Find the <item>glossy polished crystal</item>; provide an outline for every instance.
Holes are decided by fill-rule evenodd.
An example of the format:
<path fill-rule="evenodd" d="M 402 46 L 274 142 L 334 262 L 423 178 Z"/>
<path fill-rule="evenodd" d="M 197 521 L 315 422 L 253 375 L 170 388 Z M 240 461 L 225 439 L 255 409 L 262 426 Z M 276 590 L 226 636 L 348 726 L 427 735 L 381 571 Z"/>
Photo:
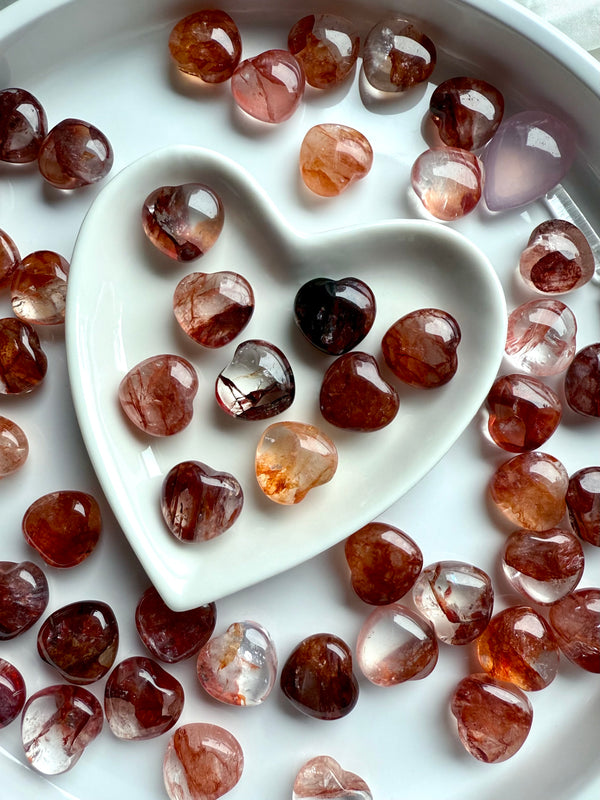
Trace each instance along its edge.
<path fill-rule="evenodd" d="M 552 629 L 558 641 L 561 650 L 568 659 L 581 668 L 589 672 L 600 674 L 600 588 L 583 588 L 568 594 L 550 607 L 549 612 L 549 618 Z"/>
<path fill-rule="evenodd" d="M 74 189 L 93 184 L 103 179 L 111 170 L 114 158 L 112 147 L 104 133 L 94 126 L 82 120 L 70 118 L 62 121 L 52 128 L 43 141 L 38 154 L 38 167 L 45 180 L 53 186 L 60 189 Z"/>
<path fill-rule="evenodd" d="M 216 800 L 231 790 L 239 781 L 243 772 L 244 758 L 242 749 L 236 738 L 228 731 L 218 726 L 206 723 L 189 723 L 178 728 L 168 742 L 163 764 L 163 774 L 165 789 L 170 800 Z"/>
<path fill-rule="evenodd" d="M 524 606 L 508 607 L 491 618 L 487 627 L 477 641 L 477 657 L 482 667 L 491 677 L 513 683 L 525 691 L 537 691 L 547 687 L 556 678 L 559 662 L 559 648 L 550 626 L 540 614 L 532 608 Z"/>
<path fill-rule="evenodd" d="M 351 20 L 333 14 L 312 14 L 302 18 L 291 27 L 288 36 L 288 49 L 297 59 L 303 67 L 307 83 L 318 89 L 327 89 L 338 85 L 348 77 L 357 60 L 360 42 L 358 28 Z"/>
<path fill-rule="evenodd" d="M 577 471 L 570 476 L 566 498 L 567 508 L 571 528 L 582 539 L 592 545 L 600 547 L 600 466 L 590 466 Z"/>
<path fill-rule="evenodd" d="M 543 111 L 527 110 L 504 119 L 482 156 L 485 170 L 484 200 L 491 211 L 500 211 L 525 205 L 541 197 L 556 186 L 567 173 L 575 156 L 576 142 L 574 134 L 565 122 Z"/>
<path fill-rule="evenodd" d="M 252 117 L 267 123 L 280 123 L 290 118 L 298 108 L 304 94 L 305 84 L 304 70 L 298 60 L 288 50 L 272 49 L 241 62 L 232 75 L 231 87 L 234 100 L 241 109 Z"/>
<path fill-rule="evenodd" d="M 499 763 L 513 756 L 523 745 L 530 731 L 533 719 L 533 712 L 531 704 L 525 693 L 511 683 L 495 679 L 485 674 L 472 674 L 461 680 L 452 696 L 451 703 L 451 710 L 457 721 L 458 735 L 464 747 L 474 758 L 485 763 Z"/>
<path fill-rule="evenodd" d="M 446 145 L 471 151 L 478 150 L 488 143 L 495 133 L 502 119 L 504 111 L 504 99 L 502 93 L 494 86 L 483 80 L 462 76 L 449 79 L 440 84 L 431 95 L 429 106 L 429 116 L 436 126 L 442 142 Z"/>
<path fill-rule="evenodd" d="M 490 481 L 490 497 L 501 512 L 515 525 L 530 530 L 542 531 L 556 526 L 561 522 L 566 510 L 565 498 L 568 486 L 568 475 L 562 463 L 553 456 L 537 451 L 517 455 L 497 468 Z"/>
<path fill-rule="evenodd" d="M 29 393 L 38 386 L 46 375 L 47 367 L 47 358 L 40 344 L 38 336 L 32 326 L 20 320 L 11 317 L 0 319 L 0 395 L 19 395 Z"/>
<path fill-rule="evenodd" d="M 21 634 L 33 626 L 42 615 L 47 606 L 49 597 L 49 589 L 46 577 L 42 570 L 35 564 L 29 561 L 16 562 L 8 561 L 0 561 L 0 641 L 11 639 Z"/>
<path fill-rule="evenodd" d="M 190 423 L 193 413 L 193 401 L 198 389 L 198 378 L 194 368 L 186 359 L 176 355 L 165 354 L 145 359 L 130 370 L 120 383 L 118 397 L 124 414 L 138 428 L 151 436 L 171 436 L 183 430 Z"/>
<path fill-rule="evenodd" d="M 374 294 L 368 285 L 359 279 L 350 277 L 337 280 L 329 278 L 315 278 L 302 285 L 295 296 L 294 305 L 294 314 L 296 323 L 308 341 L 318 349 L 330 355 L 339 355 L 347 352 L 359 344 L 372 327 L 376 313 L 376 303 Z"/>
<path fill-rule="evenodd" d="M 11 301 L 14 314 L 20 319 L 33 325 L 56 325 L 64 323 L 69 265 L 66 259 L 56 252 L 41 249 L 24 257 L 13 275 L 11 283 Z"/>
<path fill-rule="evenodd" d="M 207 274 L 198 272 L 185 276 L 176 287 L 173 298 L 174 314 L 183 331 L 192 339 L 205 347 L 212 348 L 222 347 L 234 339 L 247 325 L 253 313 L 255 304 L 253 291 L 247 280 L 240 274 L 228 271 Z"/>
<path fill-rule="evenodd" d="M 521 453 L 536 449 L 546 442 L 556 430 L 562 417 L 562 404 L 557 394 L 551 387 L 534 377 L 517 374 L 509 374 L 497 378 L 491 388 L 486 399 L 486 407 L 489 413 L 488 430 L 493 442 L 508 452 Z"/>
<path fill-rule="evenodd" d="M 285 505 L 291 505 L 301 502 L 312 489 L 324 485 L 333 478 L 337 469 L 338 455 L 334 442 L 325 434 L 316 427 L 306 423 L 287 421 L 272 424 L 266 429 L 258 443 L 255 460 L 255 470 L 258 483 L 265 495 L 274 502 Z"/>
<path fill-rule="evenodd" d="M 578 351 L 568 368 L 565 377 L 564 387 L 566 400 L 572 410 L 584 416 L 600 417 L 600 343 L 593 343 Z"/>
<path fill-rule="evenodd" d="M 201 648 L 197 660 L 197 676 L 202 687 L 213 697 L 222 702 L 239 706 L 254 706 L 264 702 L 273 688 L 277 675 L 277 657 L 274 644 L 268 632 L 258 623 L 247 620 L 231 624 L 223 634 L 212 638 Z"/>
<path fill-rule="evenodd" d="M 350 649 L 344 641 L 333 634 L 322 633 L 310 636 L 301 641 L 292 652 L 284 664 L 280 679 L 281 689 L 294 707 L 309 716 L 324 720 L 340 719 L 350 713 L 358 700 L 359 686 L 352 670 L 352 657 Z"/>
<path fill-rule="evenodd" d="M 382 349 L 385 362 L 395 375 L 404 382 L 416 387 L 426 389 L 438 387 L 450 381 L 456 372 L 458 365 L 457 349 L 461 339 L 461 332 L 457 321 L 445 311 L 433 308 L 427 308 L 413 311 L 396 321 L 385 334 L 382 340 Z"/>
<path fill-rule="evenodd" d="M 22 742 L 27 760 L 34 769 L 45 775 L 55 775 L 63 773 L 74 767 L 87 747 L 101 732 L 103 725 L 103 716 L 101 704 L 90 691 L 82 687 L 67 685 L 54 685 L 37 692 L 28 699 L 23 711 L 21 725 Z"/>
<path fill-rule="evenodd" d="M 208 640 L 212 634 L 216 623 L 216 606 L 212 602 L 186 611 L 176 612 L 169 608 L 160 596 L 154 586 L 150 586 L 143 594 L 136 607 L 135 616 L 136 628 L 141 640 L 154 658 L 167 663 L 175 663 L 192 657 Z"/>
<path fill-rule="evenodd" d="M 372 522 L 353 533 L 345 542 L 345 555 L 351 574 L 352 587 L 361 600 L 372 605 L 385 605 L 397 601 L 411 589 L 421 570 L 423 562 L 423 555 L 417 544 L 401 530 L 383 522 Z"/>
<path fill-rule="evenodd" d="M 120 662 L 111 672 L 105 685 L 104 706 L 107 721 L 113 734 L 120 739 L 131 740 L 144 740 L 156 737 L 173 727 L 180 717 L 184 702 L 184 691 L 178 680 L 171 675 L 152 659 L 140 656 L 132 656 Z"/>
<path fill-rule="evenodd" d="M 545 531 L 531 531 L 520 529 L 510 535 L 504 548 L 502 559 L 503 570 L 511 585 L 525 597 L 528 601 L 542 605 L 550 605 L 576 588 L 581 578 L 584 567 L 584 554 L 581 544 L 574 534 L 559 528 L 553 528 Z"/>
<path fill-rule="evenodd" d="M 0 289 L 9 286 L 12 279 L 12 276 L 19 263 L 20 259 L 19 251 L 14 241 L 4 230 L 0 229 Z"/>
<path fill-rule="evenodd" d="M 27 543 L 36 549 L 46 563 L 54 567 L 65 568 L 73 567 L 80 563 L 92 553 L 98 543 L 102 528 L 102 519 L 99 505 L 93 496 L 84 492 L 72 490 L 62 490 L 42 496 L 32 503 L 24 514 L 22 525 L 23 534 Z"/>
<path fill-rule="evenodd" d="M 438 660 L 438 643 L 433 629 L 427 621 L 405 606 L 397 602 L 374 609 L 364 622 L 359 633 L 356 648 L 357 661 L 362 672 L 372 683 L 381 686 L 391 686 L 410 680 L 422 679 L 431 673 Z"/>
<path fill-rule="evenodd" d="M 337 358 L 327 369 L 322 382 L 319 398 L 320 409 L 323 416 L 329 423 L 341 428 L 364 432 L 376 431 L 390 424 L 398 413 L 399 399 L 397 391 L 382 376 L 375 358 L 368 353 L 352 351 Z"/>
<path fill-rule="evenodd" d="M 26 697 L 26 688 L 24 678 L 18 669 L 9 662 L 0 657 L 0 729 L 4 728 L 12 722 L 21 712 L 25 703 Z"/>
<path fill-rule="evenodd" d="M 202 462 L 194 461 L 185 461 L 174 466 L 166 475 L 162 485 L 161 496 L 161 508 L 163 517 L 171 533 L 178 539 L 185 542 L 200 542 L 209 540 L 221 535 L 232 526 L 241 513 L 244 498 L 242 488 L 237 479 L 229 473 L 216 471 Z"/>
<path fill-rule="evenodd" d="M 478 205 L 482 191 L 482 172 L 479 159 L 469 151 L 451 147 L 427 149 L 415 160 L 411 170 L 411 182 L 413 189 L 427 211 L 436 218 L 443 221 L 450 221 L 458 219 L 470 213 Z"/>
<path fill-rule="evenodd" d="M 367 138 L 360 132 L 348 126 L 330 123 L 324 123 L 311 127 L 305 135 L 300 148 L 299 163 L 301 176 L 304 183 L 311 191 L 320 196 L 327 197 L 337 196 L 348 189 L 351 185 L 365 177 L 370 171 L 373 161 L 373 150 Z"/>
<path fill-rule="evenodd" d="M 0 161 L 15 163 L 24 163 L 31 162 L 37 159 L 40 146 L 47 132 L 47 119 L 45 111 L 38 99 L 26 90 L 18 88 L 8 88 L 0 91 Z"/>
<path fill-rule="evenodd" d="M 417 579 L 413 588 L 413 600 L 418 611 L 431 623 L 437 636 L 441 641 L 451 645 L 463 645 L 473 641 L 485 630 L 493 613 L 494 594 L 491 580 L 488 574 L 476 566 L 461 561 L 443 560 L 432 564 L 425 568 Z"/>
<path fill-rule="evenodd" d="M 118 624 L 114 613 L 108 604 L 100 601 L 82 601 L 67 605 L 53 612 L 43 623 L 38 633 L 37 640 L 38 653 L 43 660 L 58 671 L 63 679 L 75 684 L 84 685 L 90 684 L 104 677 L 111 668 L 117 653 L 119 642 Z"/>
<path fill-rule="evenodd" d="M 574 315 L 570 308 L 558 299 L 544 299 L 527 301 L 512 311 L 509 316 L 505 352 L 513 364 L 520 370 L 540 377 L 558 374 L 566 369 L 574 357 L 576 350 L 577 323 Z"/>
<path fill-rule="evenodd" d="M 595 259 L 589 243 L 580 229 L 566 220 L 554 219 L 540 223 L 532 232 L 526 248 L 522 251 L 519 261 L 519 273 L 529 287 L 544 294 L 560 294 L 577 289 L 589 282 L 594 275 L 595 267 Z"/>
<path fill-rule="evenodd" d="M 19 425 L 6 417 L 0 415 L 0 479 L 12 474 L 21 468 L 27 460 L 29 449 L 28 441 L 26 435 Z"/>
<path fill-rule="evenodd" d="M 205 9 L 191 14 L 177 22 L 170 34 L 168 44 L 171 57 L 179 70 L 184 73 L 199 78 L 206 83 L 212 84 L 221 83 L 229 79 L 239 62 L 242 50 L 240 33 L 234 20 L 224 11 L 216 9 Z"/>
<path fill-rule="evenodd" d="M 218 404 L 227 414 L 238 419 L 251 420 L 264 420 L 283 412 L 292 404 L 295 394 L 295 380 L 291 366 L 285 354 L 275 345 L 260 339 L 252 339 L 241 343 L 236 349 L 231 361 L 218 375 L 215 386 L 215 393 Z"/>
<path fill-rule="evenodd" d="M 317 756 L 304 764 L 297 774 L 293 785 L 292 800 L 317 800 L 321 798 L 329 800 L 372 800 L 373 796 L 366 782 L 357 774 L 344 770 L 336 760 L 329 756 Z"/>
<path fill-rule="evenodd" d="M 395 17 L 391 17 L 377 23 L 369 32 L 364 43 L 363 52 L 363 67 L 367 80 L 374 88 L 384 92 L 402 92 L 427 80 L 432 73 L 436 63 L 437 55 L 435 46 L 431 39 L 415 26 L 405 19 Z"/>
<path fill-rule="evenodd" d="M 180 262 L 187 262 L 201 257 L 215 244 L 221 233 L 224 222 L 224 209 L 220 197 L 209 187 L 201 183 L 188 183 L 180 185 L 157 187 L 144 200 L 141 213 L 142 225 L 147 237 L 157 249 L 170 258 Z"/>

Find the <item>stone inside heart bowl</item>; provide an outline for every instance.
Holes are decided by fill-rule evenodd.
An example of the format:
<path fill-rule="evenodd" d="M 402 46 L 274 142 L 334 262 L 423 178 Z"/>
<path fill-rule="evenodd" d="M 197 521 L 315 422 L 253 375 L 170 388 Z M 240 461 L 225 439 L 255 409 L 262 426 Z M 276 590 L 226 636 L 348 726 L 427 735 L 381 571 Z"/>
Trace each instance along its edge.
<path fill-rule="evenodd" d="M 117 519 L 147 573 L 168 604 L 178 611 L 218 599 L 302 562 L 338 542 L 380 514 L 409 489 L 443 456 L 477 412 L 499 368 L 505 340 L 506 310 L 501 286 L 489 261 L 469 240 L 442 224 L 421 220 L 390 220 L 306 236 L 292 229 L 254 180 L 234 162 L 214 152 L 190 146 L 173 146 L 153 152 L 123 170 L 99 193 L 83 223 L 71 261 L 66 334 L 70 380 L 78 421 L 94 468 Z M 365 281 L 376 295 L 377 313 L 373 328 L 357 348 L 376 356 L 384 375 L 400 392 L 400 410 L 390 425 L 376 432 L 360 433 L 332 427 L 321 417 L 318 399 L 323 374 L 333 359 L 312 347 L 296 327 L 293 315 L 294 296 L 301 285 L 313 277 L 343 278 L 351 276 Z M 334 478 L 294 506 L 276 505 L 261 492 L 254 473 L 254 454 L 261 434 L 271 421 L 291 420 L 315 424 L 336 442 L 340 461 Z M 170 534 L 160 512 L 160 491 L 165 474 L 177 463 L 190 458 L 234 475 L 244 488 L 244 504 L 240 517 L 225 534 L 206 542 L 182 543 Z M 164 353 L 180 354 L 194 364 L 199 380 L 192 421 L 185 430 L 168 438 L 149 437 L 134 429 L 121 411 L 117 396 L 120 380 L 138 361 Z M 189 182 L 205 183 L 221 197 L 225 211 L 225 226 L 215 246 L 198 260 L 184 264 L 172 261 L 153 247 L 142 232 L 141 209 L 145 197 L 157 187 Z M 387 372 L 381 354 L 381 337 L 395 320 L 414 309 L 437 306 L 453 315 L 461 327 L 457 374 L 446 386 L 428 391 L 404 387 Z M 295 401 L 283 414 L 262 422 L 232 419 L 216 404 L 214 381 L 242 340 L 262 338 L 282 349 L 292 365 L 296 381 Z M 241 273 L 253 286 L 256 306 L 251 322 L 237 338 L 223 348 L 208 350 L 184 336 L 174 317 L 171 301 L 176 284 L 189 272 L 231 270 Z"/>

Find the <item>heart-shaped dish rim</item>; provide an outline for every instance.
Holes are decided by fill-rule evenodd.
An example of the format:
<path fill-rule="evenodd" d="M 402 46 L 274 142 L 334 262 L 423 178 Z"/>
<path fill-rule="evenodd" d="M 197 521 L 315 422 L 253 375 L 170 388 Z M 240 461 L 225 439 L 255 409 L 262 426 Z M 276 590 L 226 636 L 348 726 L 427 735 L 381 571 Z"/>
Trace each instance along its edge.
<path fill-rule="evenodd" d="M 462 235 L 442 224 L 421 220 L 389 220 L 304 236 L 291 227 L 254 179 L 231 159 L 203 148 L 181 145 L 158 149 L 126 167 L 101 190 L 85 218 L 75 245 L 69 279 L 66 328 L 67 359 L 74 405 L 85 444 L 109 504 L 147 574 L 169 605 L 178 611 L 212 601 L 286 570 L 330 547 L 379 515 L 418 481 L 444 455 L 478 411 L 497 372 L 503 354 L 506 331 L 506 305 L 500 282 L 487 257 Z M 119 379 L 142 358 L 162 352 L 177 352 L 195 362 L 202 383 L 214 386 L 216 363 L 226 364 L 230 355 L 198 352 L 173 325 L 170 292 L 187 272 L 237 268 L 229 266 L 234 256 L 248 258 L 249 269 L 271 270 L 259 287 L 247 273 L 257 295 L 277 291 L 288 282 L 291 309 L 295 290 L 306 280 L 319 275 L 363 277 L 354 268 L 361 259 L 369 274 L 398 261 L 398 272 L 381 274 L 377 313 L 394 298 L 394 312 L 357 347 L 372 352 L 386 327 L 409 309 L 426 306 L 443 296 L 458 308 L 442 306 L 458 318 L 463 335 L 459 351 L 459 371 L 450 383 L 435 392 L 402 391 L 400 413 L 389 428 L 363 435 L 333 428 L 320 418 L 316 400 L 320 378 L 314 368 L 332 362 L 305 342 L 287 315 L 282 328 L 269 314 L 269 302 L 259 305 L 252 321 L 273 326 L 272 337 L 249 326 L 229 347 L 229 353 L 245 338 L 269 338 L 285 351 L 295 371 L 297 386 L 312 384 L 312 394 L 300 391 L 287 413 L 259 424 L 220 419 L 213 397 L 195 411 L 191 426 L 182 433 L 159 440 L 138 435 L 126 422 L 116 400 Z M 261 494 L 253 474 L 253 453 L 240 462 L 240 447 L 254 447 L 265 427 L 279 418 L 313 422 L 334 438 L 340 455 L 339 470 L 331 483 L 312 491 L 297 507 L 279 507 Z M 182 544 L 169 535 L 160 514 L 160 484 L 168 468 L 184 458 L 194 458 L 239 477 L 246 499 L 239 521 L 224 535 L 206 543 Z M 222 196 L 226 213 L 225 229 L 215 247 L 199 261 L 174 266 L 145 240 L 139 219 L 143 198 L 156 186 L 190 181 L 204 182 Z M 209 458 L 192 440 L 199 419 Z M 397 281 L 401 299 L 387 290 L 389 281 Z M 394 434 L 393 425 L 402 425 L 400 439 Z"/>

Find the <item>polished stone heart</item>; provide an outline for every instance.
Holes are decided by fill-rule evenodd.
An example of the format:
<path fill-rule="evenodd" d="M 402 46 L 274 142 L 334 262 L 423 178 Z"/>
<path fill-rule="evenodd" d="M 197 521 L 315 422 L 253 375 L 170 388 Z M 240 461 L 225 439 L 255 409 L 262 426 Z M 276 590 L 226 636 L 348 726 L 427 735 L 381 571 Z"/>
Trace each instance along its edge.
<path fill-rule="evenodd" d="M 13 638 L 27 630 L 35 624 L 46 608 L 49 598 L 49 591 L 48 582 L 45 575 L 39 567 L 32 562 L 24 561 L 19 563 L 7 561 L 0 561 L 0 641 Z"/>
<path fill-rule="evenodd" d="M 344 770 L 336 760 L 328 756 L 318 756 L 305 763 L 297 774 L 293 788 L 292 800 L 316 800 L 320 798 L 327 798 L 331 800 L 372 800 L 372 794 L 368 786 L 362 778 L 354 773 Z"/>

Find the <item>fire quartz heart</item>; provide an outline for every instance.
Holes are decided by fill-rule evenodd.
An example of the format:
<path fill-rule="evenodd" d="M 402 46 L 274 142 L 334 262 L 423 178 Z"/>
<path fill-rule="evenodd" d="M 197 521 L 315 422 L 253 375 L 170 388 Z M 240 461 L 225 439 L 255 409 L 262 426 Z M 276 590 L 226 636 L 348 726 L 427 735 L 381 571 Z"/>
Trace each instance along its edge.
<path fill-rule="evenodd" d="M 265 701 L 272 689 L 277 675 L 277 657 L 275 647 L 269 633 L 258 623 L 251 621 L 242 621 L 231 624 L 222 635 L 211 638 L 200 650 L 197 660 L 197 676 L 202 687 L 214 698 L 228 704 L 242 706 L 255 706 Z"/>
<path fill-rule="evenodd" d="M 47 119 L 45 111 L 39 100 L 28 91 L 18 88 L 7 88 L 0 92 L 0 161 L 15 163 L 23 163 L 32 162 L 37 159 L 41 144 L 47 132 Z"/>
<path fill-rule="evenodd" d="M 558 299 L 542 298 L 529 301 L 519 306 L 509 314 L 505 352 L 513 364 L 520 370 L 540 377 L 558 374 L 566 369 L 575 356 L 576 346 L 577 323 L 572 310 Z"/>
<path fill-rule="evenodd" d="M 206 541 L 222 534 L 232 526 L 241 512 L 243 504 L 243 492 L 241 486 L 235 477 L 229 473 L 219 472 L 199 461 L 185 461 L 174 466 L 167 474 L 163 482 L 161 493 L 161 508 L 164 519 L 171 533 L 179 540 L 185 542 L 195 542 Z"/>
<path fill-rule="evenodd" d="M 600 547 L 600 466 L 591 466 L 579 470 L 570 476 L 566 498 L 567 508 L 571 528 L 582 539 L 592 545 Z"/>
<path fill-rule="evenodd" d="M 42 250 L 31 253 L 24 257 L 13 275 L 11 283 L 11 301 L 14 314 L 21 320 L 34 325 L 54 325 L 63 324 L 65 320 L 67 285 L 69 265 L 66 259 L 54 251 Z"/>
<path fill-rule="evenodd" d="M 358 29 L 352 21 L 344 17 L 330 14 L 312 14 L 302 18 L 291 27 L 288 36 L 288 49 L 297 59 L 304 69 L 306 81 L 309 85 L 318 89 L 327 89 L 338 85 L 349 76 L 357 60 L 360 42 Z"/>
<path fill-rule="evenodd" d="M 26 697 L 26 688 L 24 678 L 18 669 L 9 662 L 0 657 L 0 729 L 10 724 L 21 712 L 25 703 Z"/>
<path fill-rule="evenodd" d="M 363 49 L 363 67 L 366 79 L 374 88 L 384 92 L 402 92 L 428 80 L 436 64 L 437 56 L 435 45 L 422 31 L 406 19 L 391 17 L 376 23 L 367 34 Z"/>
<path fill-rule="evenodd" d="M 193 401 L 198 389 L 198 378 L 194 367 L 185 359 L 177 355 L 165 354 L 145 359 L 132 368 L 121 381 L 118 391 L 118 398 L 122 409 L 127 417 L 137 428 L 150 435 L 160 437 L 173 435 L 183 430 L 190 423 L 193 413 Z"/>
<path fill-rule="evenodd" d="M 411 185 L 426 210 L 433 216 L 443 221 L 450 221 L 458 219 L 470 213 L 477 205 L 481 199 L 483 177 L 479 158 L 469 151 L 451 147 L 437 147 L 425 151 L 416 158 L 411 170 Z"/>
<path fill-rule="evenodd" d="M 576 150 L 576 139 L 574 133 L 565 122 L 543 111 L 527 110 L 504 119 L 482 155 L 485 170 L 484 199 L 490 211 L 501 211 L 521 206 L 540 198 L 556 186 L 567 173 L 574 159 Z"/>
<path fill-rule="evenodd" d="M 117 620 L 110 606 L 100 601 L 82 601 L 67 605 L 53 612 L 43 623 L 38 633 L 37 640 L 38 653 L 43 660 L 58 671 L 65 680 L 78 685 L 86 685 L 101 679 L 111 668 L 116 656 L 119 642 L 119 634 Z"/>
<path fill-rule="evenodd" d="M 238 335 L 250 321 L 255 305 L 253 290 L 247 280 L 240 274 L 228 270 L 209 274 L 197 272 L 186 276 L 180 281 L 175 290 L 173 300 L 174 314 L 183 331 L 192 339 L 205 347 L 216 348 L 226 345 Z"/>
<path fill-rule="evenodd" d="M 578 351 L 569 366 L 565 375 L 564 388 L 566 400 L 571 409 L 577 413 L 582 415 L 596 418 L 600 417 L 600 343 L 593 343 Z"/>
<path fill-rule="evenodd" d="M 524 281 L 530 288 L 545 294 L 558 294 L 572 291 L 588 283 L 595 273 L 595 259 L 590 245 L 583 233 L 577 226 L 566 220 L 553 219 L 540 223 L 531 233 L 526 248 L 522 251 L 519 261 L 519 272 Z"/>
<path fill-rule="evenodd" d="M 216 800 L 231 790 L 239 782 L 244 766 L 244 758 L 242 749 L 236 738 L 227 730 L 216 725 L 205 723 L 189 723 L 178 728 L 171 737 L 167 746 L 163 764 L 163 775 L 165 787 L 170 800 Z"/>
<path fill-rule="evenodd" d="M 286 356 L 278 347 L 264 340 L 252 339 L 241 343 L 237 348 L 229 364 L 221 371 L 216 380 L 215 389 L 216 400 L 221 408 L 232 417 L 247 420 L 263 420 L 281 413 L 291 406 L 295 395 L 295 380 L 291 366 Z"/>
<path fill-rule="evenodd" d="M 4 416 L 0 416 L 0 479 L 5 477 L 15 472 L 22 467 L 27 459 L 29 451 L 29 446 L 27 437 L 21 427 L 11 420 Z"/>
<path fill-rule="evenodd" d="M 187 262 L 201 257 L 215 244 L 221 233 L 224 223 L 224 211 L 221 199 L 212 189 L 202 183 L 186 183 L 181 185 L 157 187 L 144 200 L 141 213 L 143 230 L 151 243 L 161 252 L 172 259 L 181 262 Z"/>
<path fill-rule="evenodd" d="M 20 253 L 14 241 L 4 230 L 0 229 L 0 289 L 9 286 L 13 275 L 20 261 Z"/>
<path fill-rule="evenodd" d="M 359 279 L 350 277 L 337 280 L 329 278 L 315 278 L 302 285 L 295 296 L 294 305 L 294 316 L 297 325 L 308 341 L 318 349 L 330 355 L 340 355 L 351 350 L 363 340 L 372 327 L 376 313 L 376 302 L 374 294 L 368 285 Z"/>
<path fill-rule="evenodd" d="M 257 447 L 255 461 L 255 473 L 260 488 L 268 498 L 274 502 L 285 505 L 297 504 L 305 498 L 309 491 L 330 481 L 337 470 L 338 458 L 337 448 L 332 440 L 315 426 L 300 422 L 286 421 L 271 424 L 263 433 Z"/>
<path fill-rule="evenodd" d="M 168 45 L 171 57 L 179 70 L 184 73 L 199 78 L 207 84 L 223 83 L 229 79 L 240 60 L 242 49 L 241 37 L 237 26 L 233 19 L 224 11 L 215 9 L 205 9 L 191 14 L 178 21 L 170 33 Z"/>
<path fill-rule="evenodd" d="M 321 413 L 328 422 L 338 427 L 363 432 L 376 431 L 388 425 L 396 416 L 399 406 L 399 398 L 395 389 L 382 378 L 376 359 L 368 353 L 353 351 L 338 357 L 328 368 L 322 382 L 319 399 Z"/>
<path fill-rule="evenodd" d="M 549 621 L 561 649 L 568 659 L 581 668 L 592 673 L 600 674 L 600 588 L 583 588 L 568 594 L 549 607 Z"/>
<path fill-rule="evenodd" d="M 82 687 L 62 684 L 50 686 L 37 692 L 29 698 L 23 710 L 21 725 L 22 742 L 26 758 L 34 769 L 45 775 L 56 775 L 66 772 L 76 764 L 86 748 L 101 732 L 103 725 L 103 716 L 101 704 L 90 691 Z"/>
<path fill-rule="evenodd" d="M 293 787 L 292 800 L 316 800 L 321 797 L 330 800 L 372 800 L 372 794 L 366 782 L 359 776 L 354 773 L 344 770 L 336 760 L 329 756 L 317 756 L 304 764 L 297 774 Z"/>
<path fill-rule="evenodd" d="M 46 375 L 47 367 L 47 358 L 42 348 L 37 334 L 31 325 L 18 319 L 12 317 L 0 319 L 0 395 L 22 395 L 30 392 L 38 386 Z"/>
<path fill-rule="evenodd" d="M 348 126 L 330 123 L 324 123 L 312 127 L 305 135 L 300 148 L 299 162 L 301 177 L 306 187 L 319 196 L 328 197 L 336 196 L 347 190 L 351 185 L 365 177 L 370 171 L 373 161 L 373 152 L 370 143 L 362 133 Z"/>
<path fill-rule="evenodd" d="M 167 731 L 175 725 L 181 714 L 184 702 L 184 692 L 180 682 L 152 659 L 141 656 L 132 656 L 120 662 L 111 672 L 105 685 L 104 706 L 107 721 L 112 732 L 117 738 L 127 740 L 144 740 L 156 737 Z"/>
<path fill-rule="evenodd" d="M 167 663 L 175 663 L 191 657 L 206 643 L 212 634 L 216 623 L 216 606 L 213 602 L 185 611 L 177 612 L 170 609 L 162 599 L 154 586 L 150 586 L 143 594 L 136 607 L 135 616 L 136 628 L 141 640 L 154 658 Z"/>
<path fill-rule="evenodd" d="M 304 94 L 305 84 L 304 71 L 299 61 L 287 50 L 271 49 L 243 61 L 236 68 L 231 79 L 231 88 L 234 100 L 240 108 L 252 117 L 266 123 L 280 123 L 290 118 L 298 107 Z"/>
<path fill-rule="evenodd" d="M 449 79 L 438 85 L 431 96 L 429 106 L 429 116 L 437 128 L 440 137 L 445 145 L 471 151 L 478 150 L 488 143 L 495 133 L 502 119 L 504 111 L 504 99 L 502 93 L 494 86 L 483 80 L 462 76 Z"/>
<path fill-rule="evenodd" d="M 79 119 L 70 118 L 61 121 L 48 133 L 41 144 L 38 156 L 38 167 L 43 178 L 54 187 L 61 189 L 74 189 L 93 184 L 103 179 L 111 170 L 114 158 L 112 147 L 104 133 L 89 123 Z"/>
<path fill-rule="evenodd" d="M 25 561 L 19 563 L 10 561 L 0 561 L 0 641 L 11 639 L 32 627 L 39 619 L 47 606 L 49 597 L 49 589 L 46 577 L 42 570 L 33 562 Z"/>

